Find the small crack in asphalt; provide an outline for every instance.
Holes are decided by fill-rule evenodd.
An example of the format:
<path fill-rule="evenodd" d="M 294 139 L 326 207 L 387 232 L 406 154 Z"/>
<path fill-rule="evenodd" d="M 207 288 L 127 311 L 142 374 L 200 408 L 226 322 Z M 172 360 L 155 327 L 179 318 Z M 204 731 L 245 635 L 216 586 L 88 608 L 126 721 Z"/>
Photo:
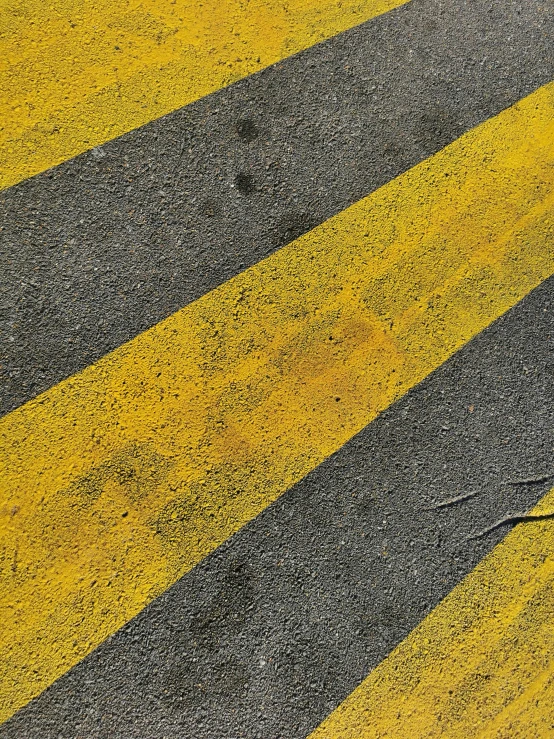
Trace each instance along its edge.
<path fill-rule="evenodd" d="M 508 525 L 514 526 L 521 523 L 531 522 L 550 519 L 554 519 L 554 512 L 541 514 L 531 514 L 519 513 L 504 517 L 482 531 L 466 537 L 466 540 L 471 540 L 483 537 L 501 527 L 501 526 Z"/>
<path fill-rule="evenodd" d="M 431 511 L 438 510 L 452 506 L 470 499 L 477 495 L 477 491 L 465 494 L 442 501 L 431 507 L 424 510 Z"/>
<path fill-rule="evenodd" d="M 536 478 L 530 478 L 519 480 L 511 481 L 507 481 L 507 484 L 517 486 L 540 484 L 548 481 L 554 478 L 554 471 Z"/>

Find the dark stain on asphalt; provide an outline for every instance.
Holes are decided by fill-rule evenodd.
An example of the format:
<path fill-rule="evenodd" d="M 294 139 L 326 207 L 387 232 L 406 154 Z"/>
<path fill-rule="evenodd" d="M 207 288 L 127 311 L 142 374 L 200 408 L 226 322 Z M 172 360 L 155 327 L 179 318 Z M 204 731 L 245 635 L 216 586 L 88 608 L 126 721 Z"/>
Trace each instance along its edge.
<path fill-rule="evenodd" d="M 462 121 L 459 116 L 442 106 L 437 106 L 424 112 L 417 117 L 414 129 L 414 135 L 419 141 L 422 147 L 422 151 L 428 151 L 433 149 L 438 144 L 441 148 L 460 136 L 464 132 L 465 128 Z"/>
<path fill-rule="evenodd" d="M 256 189 L 254 178 L 251 174 L 241 172 L 236 175 L 235 182 L 236 186 L 240 193 L 244 195 L 249 195 L 253 193 Z"/>
<path fill-rule="evenodd" d="M 218 646 L 221 640 L 231 634 L 235 634 L 243 631 L 249 617 L 253 615 L 256 602 L 255 573 L 246 561 L 231 561 L 227 567 L 223 581 L 215 596 L 198 608 L 191 620 L 190 631 L 196 644 L 211 651 Z"/>
<path fill-rule="evenodd" d="M 279 223 L 277 227 L 277 243 L 282 246 L 299 237 L 311 230 L 319 223 L 316 217 L 305 212 L 292 211 L 284 216 Z"/>
<path fill-rule="evenodd" d="M 249 118 L 245 118 L 240 120 L 237 124 L 236 128 L 239 138 L 248 143 L 254 141 L 259 135 L 259 130 L 256 124 L 253 119 Z"/>

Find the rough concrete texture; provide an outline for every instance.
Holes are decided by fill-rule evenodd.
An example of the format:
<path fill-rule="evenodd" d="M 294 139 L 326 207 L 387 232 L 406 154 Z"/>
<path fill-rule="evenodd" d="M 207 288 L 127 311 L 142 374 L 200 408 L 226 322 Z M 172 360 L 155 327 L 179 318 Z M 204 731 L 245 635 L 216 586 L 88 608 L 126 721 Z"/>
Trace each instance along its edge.
<path fill-rule="evenodd" d="M 464 132 L 554 77 L 553 17 L 541 0 L 497 2 L 482 0 L 414 0 L 409 4 L 343 34 L 0 194 L 2 349 L 2 409 L 5 413 L 88 364 L 443 147 Z"/>
<path fill-rule="evenodd" d="M 552 470 L 553 414 L 551 361 L 554 336 L 554 279 L 550 279 L 473 341 L 218 550 L 59 681 L 0 728 L 2 739 L 45 737 L 236 739 L 280 739 L 306 736 L 480 560 L 507 531 L 505 526 L 480 539 L 466 540 L 507 514 L 531 507 L 552 483 L 510 485 L 515 479 L 539 477 Z M 433 511 L 435 504 L 471 492 L 476 496 L 460 504 Z"/>

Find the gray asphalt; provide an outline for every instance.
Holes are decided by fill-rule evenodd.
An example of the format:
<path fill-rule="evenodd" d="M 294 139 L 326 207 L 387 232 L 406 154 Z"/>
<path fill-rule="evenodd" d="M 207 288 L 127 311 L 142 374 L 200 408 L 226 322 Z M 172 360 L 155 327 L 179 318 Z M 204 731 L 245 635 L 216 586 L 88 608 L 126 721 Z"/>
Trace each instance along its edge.
<path fill-rule="evenodd" d="M 484 538 L 467 539 L 506 515 L 529 508 L 554 484 L 553 479 L 535 484 L 513 485 L 514 481 L 551 474 L 554 433 L 553 353 L 554 347 L 554 277 L 543 284 L 258 517 L 0 729 L 1 739 L 101 739 L 238 739 L 293 739 L 306 736 L 410 631 L 463 578 L 507 531 L 506 525 Z M 464 503 L 434 510 L 435 504 L 470 492 L 476 495 Z"/>
<path fill-rule="evenodd" d="M 472 127 L 554 78 L 554 14 L 544 0 L 413 0 L 409 4 L 321 44 L 237 84 L 10 189 L 0 194 L 0 365 L 2 392 L 0 412 L 7 412 L 85 366 L 430 155 Z"/>

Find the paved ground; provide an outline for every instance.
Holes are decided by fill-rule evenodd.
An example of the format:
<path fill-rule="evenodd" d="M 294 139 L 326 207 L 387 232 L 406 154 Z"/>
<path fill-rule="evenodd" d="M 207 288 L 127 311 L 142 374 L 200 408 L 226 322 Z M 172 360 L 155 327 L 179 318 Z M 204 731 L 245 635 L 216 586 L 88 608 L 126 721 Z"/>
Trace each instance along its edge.
<path fill-rule="evenodd" d="M 329 21 L 313 47 L 313 29 L 293 49 L 311 47 L 109 142 L 97 138 L 95 148 L 1 192 L 2 410 L 2 606 L 5 611 L 0 695 L 1 737 L 250 737 L 453 736 L 546 736 L 553 730 L 550 599 L 550 497 L 537 514 L 541 520 L 518 522 L 552 487 L 553 206 L 554 94 L 553 13 L 542 3 L 414 0 L 334 36 L 360 20 Z M 417 683 L 427 686 L 403 717 L 396 708 Z M 512 537 L 474 570 L 517 522 Z M 519 648 L 530 634 L 539 646 L 527 653 Z M 508 590 L 519 607 L 497 601 Z M 361 684 L 343 708 L 331 714 Z"/>
<path fill-rule="evenodd" d="M 508 513 L 531 507 L 548 488 L 548 482 L 512 487 L 510 481 L 551 471 L 553 414 L 549 370 L 553 336 L 552 282 L 542 287 L 388 411 L 157 600 L 132 622 L 4 727 L 3 736 L 270 737 L 306 736 L 482 558 L 507 530 L 502 528 L 481 539 L 465 540 Z M 433 504 L 475 491 L 475 499 L 441 510 L 428 510 Z"/>
<path fill-rule="evenodd" d="M 2 230 L 2 310 L 7 312 L 2 343 L 3 409 L 8 411 L 83 367 L 369 193 L 554 77 L 551 18 L 541 3 L 435 2 L 414 1 L 78 158 L 0 194 Z"/>

